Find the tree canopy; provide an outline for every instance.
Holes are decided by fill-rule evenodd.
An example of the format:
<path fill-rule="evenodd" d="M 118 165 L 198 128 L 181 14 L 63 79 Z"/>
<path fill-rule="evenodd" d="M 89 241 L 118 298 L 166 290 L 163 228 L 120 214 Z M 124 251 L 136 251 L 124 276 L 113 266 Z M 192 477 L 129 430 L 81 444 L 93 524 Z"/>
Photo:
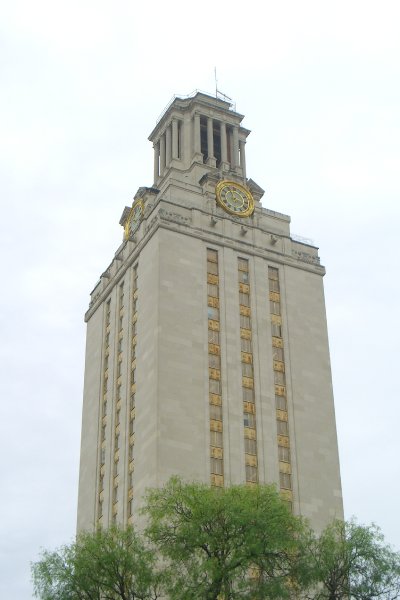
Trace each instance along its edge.
<path fill-rule="evenodd" d="M 317 537 L 304 520 L 292 514 L 273 486 L 237 486 L 214 488 L 196 483 L 185 483 L 174 477 L 162 488 L 148 491 L 143 511 L 147 526 L 140 536 L 131 526 L 125 529 L 112 528 L 79 534 L 73 543 L 54 551 L 44 551 L 39 561 L 31 565 L 35 596 L 43 600 L 155 600 L 159 598 L 174 600 L 296 599 L 300 597 L 309 600 L 394 600 L 400 597 L 400 555 L 385 544 L 382 534 L 376 526 L 362 526 L 353 521 L 332 523 Z"/>
<path fill-rule="evenodd" d="M 306 595 L 312 600 L 336 600 L 347 598 L 354 600 L 393 600 L 400 596 L 400 559 L 399 554 L 395 552 L 385 543 L 379 528 L 374 525 L 368 526 L 361 526 L 353 520 L 348 522 L 336 521 L 329 525 L 320 536 L 312 539 L 308 549 L 313 584 Z"/>
<path fill-rule="evenodd" d="M 162 555 L 170 576 L 169 596 L 175 600 L 204 598 L 208 600 L 246 598 L 285 597 L 299 576 L 298 566 L 305 524 L 291 514 L 273 486 L 235 486 L 217 489 L 200 484 L 184 484 L 178 479 L 173 479 L 162 489 L 149 491 L 145 512 L 150 519 L 146 533 Z"/>
<path fill-rule="evenodd" d="M 124 530 L 116 528 L 105 530 L 100 529 L 94 533 L 83 533 L 78 535 L 75 542 L 54 552 L 45 551 L 40 561 L 34 564 L 32 568 L 35 596 L 43 600 L 156 600 L 159 596 L 161 574 L 155 570 L 155 554 L 145 547 L 143 540 L 134 531 L 131 526 Z"/>

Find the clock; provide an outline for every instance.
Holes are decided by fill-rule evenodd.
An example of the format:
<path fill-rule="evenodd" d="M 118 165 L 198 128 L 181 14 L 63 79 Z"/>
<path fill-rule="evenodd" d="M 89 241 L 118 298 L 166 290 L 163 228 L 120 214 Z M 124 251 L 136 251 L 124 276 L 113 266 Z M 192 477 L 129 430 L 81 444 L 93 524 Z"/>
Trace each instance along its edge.
<path fill-rule="evenodd" d="M 252 215 L 254 211 L 254 200 L 252 195 L 246 187 L 233 181 L 223 180 L 216 185 L 216 201 L 225 211 L 232 215 L 240 217 L 248 217 Z"/>
<path fill-rule="evenodd" d="M 133 206 L 126 221 L 125 226 L 124 236 L 126 240 L 133 236 L 140 224 L 141 220 L 143 216 L 144 206 L 143 200 L 138 200 Z"/>

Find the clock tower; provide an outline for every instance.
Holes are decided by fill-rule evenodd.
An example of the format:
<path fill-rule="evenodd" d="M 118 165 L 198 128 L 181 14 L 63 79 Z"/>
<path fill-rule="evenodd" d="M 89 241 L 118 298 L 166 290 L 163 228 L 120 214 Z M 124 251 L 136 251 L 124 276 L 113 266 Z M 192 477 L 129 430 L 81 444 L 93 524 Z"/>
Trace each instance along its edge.
<path fill-rule="evenodd" d="M 123 242 L 93 290 L 87 316 L 87 338 L 78 511 L 78 530 L 134 522 L 146 488 L 162 485 L 173 475 L 214 485 L 275 483 L 294 513 L 306 516 L 317 531 L 333 518 L 343 517 L 337 443 L 322 278 L 326 270 L 320 264 L 317 247 L 291 237 L 288 216 L 261 206 L 262 189 L 246 174 L 245 143 L 250 132 L 241 125 L 243 118 L 227 101 L 198 92 L 187 98 L 174 98 L 162 115 L 149 137 L 154 147 L 154 185 L 139 188 L 131 205 L 122 212 Z"/>

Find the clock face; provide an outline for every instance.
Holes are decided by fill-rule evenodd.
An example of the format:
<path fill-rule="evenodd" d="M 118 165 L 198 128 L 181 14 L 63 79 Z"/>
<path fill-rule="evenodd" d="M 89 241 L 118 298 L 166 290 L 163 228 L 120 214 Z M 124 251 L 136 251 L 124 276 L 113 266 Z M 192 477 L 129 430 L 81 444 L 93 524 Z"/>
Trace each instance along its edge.
<path fill-rule="evenodd" d="M 140 224 L 143 215 L 144 205 L 142 200 L 139 200 L 132 208 L 129 215 L 125 225 L 125 239 L 129 239 L 135 232 L 138 228 Z"/>
<path fill-rule="evenodd" d="M 216 199 L 218 204 L 228 213 L 241 217 L 248 217 L 254 212 L 254 200 L 249 190 L 241 184 L 232 181 L 224 180 L 218 183 L 216 187 Z"/>

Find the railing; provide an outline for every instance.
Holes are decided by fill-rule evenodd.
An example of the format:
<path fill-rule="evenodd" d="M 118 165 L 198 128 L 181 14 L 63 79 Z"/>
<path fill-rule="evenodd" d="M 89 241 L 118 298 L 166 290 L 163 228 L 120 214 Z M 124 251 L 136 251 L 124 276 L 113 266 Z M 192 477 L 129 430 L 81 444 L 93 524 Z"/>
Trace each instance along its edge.
<path fill-rule="evenodd" d="M 185 100 L 193 97 L 197 94 L 200 93 L 214 98 L 213 94 L 200 90 L 196 89 L 189 94 L 187 95 L 183 95 L 177 94 L 173 96 L 164 109 L 161 113 L 156 122 L 157 125 L 161 120 L 172 104 L 177 98 Z M 229 98 L 224 94 L 220 93 L 222 92 L 217 92 L 225 98 Z M 221 100 L 217 95 L 216 98 Z M 228 99 L 223 101 L 228 102 Z M 231 107 L 233 106 L 230 101 Z"/>
<path fill-rule="evenodd" d="M 291 236 L 292 240 L 308 245 L 316 247 L 314 246 L 316 246 L 314 241 L 312 239 L 303 237 L 299 235 L 292 233 L 291 232 Z"/>

